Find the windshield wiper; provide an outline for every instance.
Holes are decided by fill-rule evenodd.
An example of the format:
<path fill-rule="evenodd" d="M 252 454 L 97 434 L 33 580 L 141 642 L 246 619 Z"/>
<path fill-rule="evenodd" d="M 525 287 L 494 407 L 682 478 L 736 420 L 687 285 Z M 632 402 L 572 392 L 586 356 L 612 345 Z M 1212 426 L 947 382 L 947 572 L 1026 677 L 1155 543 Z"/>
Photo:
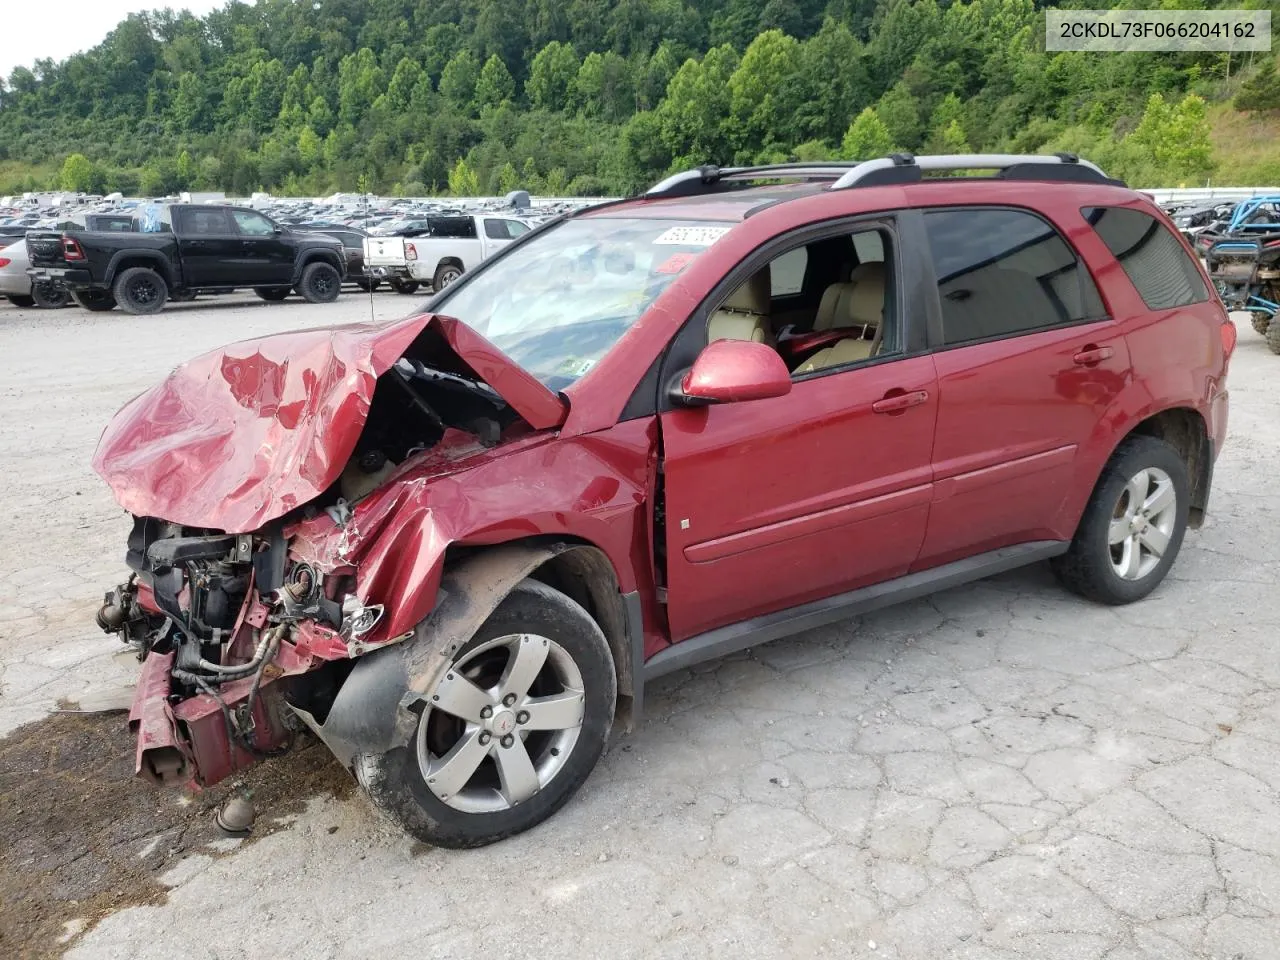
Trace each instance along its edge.
<path fill-rule="evenodd" d="M 437 370 L 427 366 L 420 361 L 403 356 L 396 363 L 397 372 L 406 379 L 414 378 L 430 382 L 460 387 L 492 404 L 496 410 L 506 409 L 507 404 L 492 387 L 485 383 L 447 372 Z"/>

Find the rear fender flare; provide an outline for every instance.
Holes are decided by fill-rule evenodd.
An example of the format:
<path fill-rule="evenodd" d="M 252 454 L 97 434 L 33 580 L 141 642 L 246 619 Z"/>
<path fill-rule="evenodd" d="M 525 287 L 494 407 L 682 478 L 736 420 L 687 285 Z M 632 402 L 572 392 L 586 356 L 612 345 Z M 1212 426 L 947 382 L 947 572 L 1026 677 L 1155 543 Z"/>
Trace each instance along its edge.
<path fill-rule="evenodd" d="M 346 265 L 340 261 L 336 254 L 323 248 L 301 252 L 295 266 L 292 283 L 295 286 L 300 282 L 306 267 L 315 262 L 325 262 L 332 266 L 339 272 L 340 278 L 346 278 Z"/>
<path fill-rule="evenodd" d="M 536 545 L 513 544 L 482 551 L 445 571 L 433 610 L 417 625 L 410 638 L 361 658 L 340 689 L 323 723 L 304 710 L 293 706 L 294 711 L 348 769 L 353 771 L 359 755 L 380 755 L 411 741 L 427 692 L 435 687 L 457 650 L 476 632 L 512 589 L 547 560 L 573 547 L 569 544 Z"/>
<path fill-rule="evenodd" d="M 122 265 L 125 261 L 134 261 L 135 265 L 147 267 L 154 270 L 162 277 L 167 285 L 172 289 L 175 284 L 175 278 L 168 262 L 163 256 L 151 251 L 123 250 L 114 254 L 109 261 L 104 276 L 103 282 L 109 291 Z"/>

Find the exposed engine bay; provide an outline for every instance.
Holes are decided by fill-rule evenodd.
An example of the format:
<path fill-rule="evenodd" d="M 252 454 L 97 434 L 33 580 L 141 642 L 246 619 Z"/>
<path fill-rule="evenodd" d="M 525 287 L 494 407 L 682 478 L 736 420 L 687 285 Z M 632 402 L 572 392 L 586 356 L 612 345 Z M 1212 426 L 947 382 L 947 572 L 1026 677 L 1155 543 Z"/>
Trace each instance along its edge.
<path fill-rule="evenodd" d="M 455 371 L 428 366 L 419 355 L 430 351 L 432 334 L 428 332 L 378 378 L 364 425 L 341 474 L 320 495 L 252 533 L 235 534 L 136 516 L 125 556 L 132 576 L 107 594 L 97 616 L 99 625 L 132 646 L 146 666 L 130 723 L 151 733 L 139 733 L 138 773 L 159 782 L 189 780 L 208 785 L 251 762 L 287 748 L 299 723 L 285 703 L 304 703 L 309 711 L 323 717 L 326 685 L 335 689 L 384 612 L 383 605 L 363 602 L 356 594 L 356 569 L 340 564 L 322 570 L 289 552 L 292 527 L 326 513 L 342 528 L 351 516 L 351 506 L 382 485 L 398 468 L 431 451 L 451 430 L 475 439 L 453 446 L 483 451 L 528 430 L 518 414 L 492 389 L 459 364 Z"/>

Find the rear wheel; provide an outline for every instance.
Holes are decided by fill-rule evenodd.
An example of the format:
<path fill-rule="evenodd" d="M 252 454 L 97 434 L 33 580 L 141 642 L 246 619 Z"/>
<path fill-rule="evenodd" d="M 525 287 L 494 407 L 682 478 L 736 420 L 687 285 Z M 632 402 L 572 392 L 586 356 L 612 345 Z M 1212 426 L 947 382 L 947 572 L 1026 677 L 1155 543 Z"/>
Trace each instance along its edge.
<path fill-rule="evenodd" d="M 506 597 L 474 637 L 460 649 L 433 691 L 426 697 L 412 741 L 383 755 L 357 758 L 356 774 L 376 805 L 416 838 L 444 847 L 473 847 L 491 843 L 534 826 L 557 811 L 583 783 L 603 751 L 612 721 L 616 696 L 616 678 L 609 646 L 597 623 L 571 598 L 537 581 L 525 580 Z"/>
<path fill-rule="evenodd" d="M 274 302 L 282 301 L 288 297 L 291 291 L 289 287 L 254 287 L 254 292 L 259 298 L 265 301 Z"/>
<path fill-rule="evenodd" d="M 116 280 L 113 288 L 114 298 L 124 311 L 131 314 L 154 314 L 161 310 L 168 298 L 168 288 L 163 278 L 154 270 L 144 267 L 133 267 L 123 271 Z"/>
<path fill-rule="evenodd" d="M 1259 311 L 1255 311 L 1250 313 L 1251 324 L 1254 330 L 1261 335 L 1265 336 L 1271 323 L 1272 318 L 1269 314 Z"/>
<path fill-rule="evenodd" d="M 1123 441 L 1103 471 L 1083 515 L 1069 551 L 1050 564 L 1058 578 L 1067 588 L 1097 602 L 1115 605 L 1133 602 L 1149 594 L 1164 578 L 1179 552 L 1186 528 L 1190 502 L 1190 484 L 1185 462 L 1173 447 L 1156 437 L 1134 436 Z"/>
<path fill-rule="evenodd" d="M 94 312 L 104 312 L 112 310 L 117 306 L 116 301 L 109 292 L 101 290 L 83 290 L 76 291 L 71 294 L 73 300 L 83 309 Z"/>
<path fill-rule="evenodd" d="M 313 262 L 305 267 L 297 289 L 301 296 L 310 303 L 327 303 L 336 300 L 340 292 L 341 276 L 331 264 L 324 262 Z"/>
<path fill-rule="evenodd" d="M 59 309 L 67 306 L 71 301 L 70 293 L 65 287 L 51 283 L 37 283 L 32 285 L 32 291 L 31 296 L 36 307 L 43 309 Z"/>
<path fill-rule="evenodd" d="M 435 291 L 440 291 L 454 282 L 462 275 L 463 270 L 459 265 L 449 263 L 439 265 L 434 276 L 433 285 Z"/>
<path fill-rule="evenodd" d="M 21 308 L 30 308 L 34 306 L 35 302 L 33 297 L 29 295 L 9 295 L 7 298 L 12 305 Z"/>
<path fill-rule="evenodd" d="M 416 281 L 392 280 L 390 284 L 397 294 L 408 295 L 415 293 L 419 288 L 420 284 Z"/>

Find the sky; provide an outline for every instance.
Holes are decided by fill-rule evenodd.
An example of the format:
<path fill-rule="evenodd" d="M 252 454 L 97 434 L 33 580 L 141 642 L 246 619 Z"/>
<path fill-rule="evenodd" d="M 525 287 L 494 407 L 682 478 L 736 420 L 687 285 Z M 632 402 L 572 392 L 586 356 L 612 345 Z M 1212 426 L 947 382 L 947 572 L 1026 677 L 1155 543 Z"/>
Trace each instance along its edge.
<path fill-rule="evenodd" d="M 7 78 L 16 66 L 32 66 L 36 59 L 49 58 L 60 61 L 73 54 L 96 46 L 128 13 L 166 7 L 177 10 L 186 9 L 201 16 L 226 4 L 227 0 L 47 0 L 2 0 L 3 13 L 0 17 L 0 76 Z"/>

